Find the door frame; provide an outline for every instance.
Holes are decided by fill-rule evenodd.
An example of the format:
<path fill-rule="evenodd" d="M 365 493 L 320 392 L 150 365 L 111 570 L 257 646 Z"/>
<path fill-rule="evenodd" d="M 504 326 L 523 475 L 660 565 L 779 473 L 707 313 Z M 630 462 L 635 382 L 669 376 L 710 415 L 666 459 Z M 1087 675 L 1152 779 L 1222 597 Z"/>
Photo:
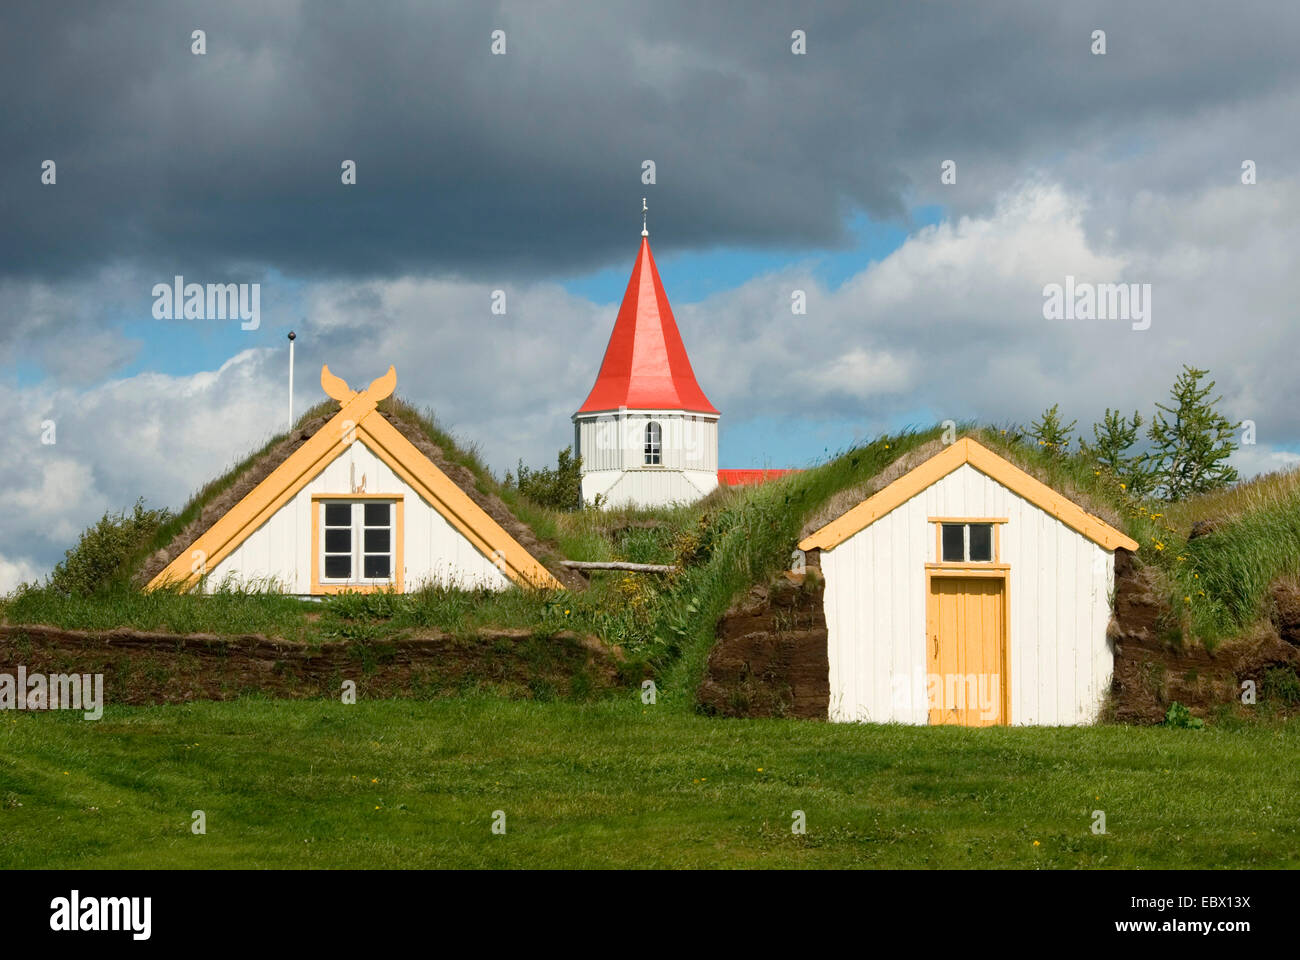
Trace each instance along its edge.
<path fill-rule="evenodd" d="M 929 641 L 937 627 L 934 621 L 937 610 L 933 585 L 934 579 L 995 579 L 1001 581 L 1002 611 L 1002 673 L 1003 681 L 1001 685 L 1002 707 L 1002 726 L 1011 726 L 1010 621 L 1010 565 L 1001 563 L 957 564 L 952 563 L 925 563 L 925 601 L 926 607 L 924 647 L 928 675 Z M 929 714 L 929 708 L 927 703 L 927 725 Z"/>

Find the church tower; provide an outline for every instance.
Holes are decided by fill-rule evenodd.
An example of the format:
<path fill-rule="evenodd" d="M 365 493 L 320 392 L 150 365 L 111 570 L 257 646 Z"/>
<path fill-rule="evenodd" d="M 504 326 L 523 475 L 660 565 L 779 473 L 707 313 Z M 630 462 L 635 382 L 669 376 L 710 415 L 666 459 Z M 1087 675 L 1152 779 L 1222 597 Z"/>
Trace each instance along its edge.
<path fill-rule="evenodd" d="M 718 412 L 698 385 L 652 255 L 644 221 L 645 203 L 643 199 L 643 227 L 640 248 L 597 378 L 585 402 L 572 417 L 575 427 L 575 450 L 582 459 L 582 496 L 585 504 L 600 500 L 603 505 L 649 507 L 696 501 L 718 487 Z"/>

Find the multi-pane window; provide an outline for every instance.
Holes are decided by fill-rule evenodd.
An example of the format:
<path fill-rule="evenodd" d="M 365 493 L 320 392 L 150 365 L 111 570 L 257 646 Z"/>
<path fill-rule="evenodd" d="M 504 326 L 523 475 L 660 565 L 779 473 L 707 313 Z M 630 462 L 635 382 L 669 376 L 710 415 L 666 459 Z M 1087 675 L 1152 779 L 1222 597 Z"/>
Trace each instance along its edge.
<path fill-rule="evenodd" d="M 394 533 L 395 504 L 391 501 L 357 500 L 322 501 L 321 581 L 328 583 L 393 583 L 395 538 Z"/>
<path fill-rule="evenodd" d="M 644 462 L 647 465 L 660 465 L 662 448 L 661 440 L 662 434 L 659 422 L 650 421 L 645 427 Z"/>
<path fill-rule="evenodd" d="M 941 523 L 941 562 L 990 562 L 994 561 L 993 523 Z"/>

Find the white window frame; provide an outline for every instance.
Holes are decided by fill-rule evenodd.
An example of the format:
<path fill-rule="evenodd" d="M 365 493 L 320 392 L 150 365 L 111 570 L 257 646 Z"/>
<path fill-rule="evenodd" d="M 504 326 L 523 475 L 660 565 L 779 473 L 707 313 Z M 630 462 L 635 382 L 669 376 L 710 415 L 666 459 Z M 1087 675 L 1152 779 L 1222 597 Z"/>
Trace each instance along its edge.
<path fill-rule="evenodd" d="M 644 432 L 643 466 L 662 466 L 662 426 L 658 421 L 650 420 L 646 425 Z"/>
<path fill-rule="evenodd" d="M 375 586 L 396 585 L 398 566 L 401 559 L 398 554 L 398 498 L 377 497 L 358 498 L 345 496 L 322 498 L 315 501 L 319 510 L 319 541 L 316 545 L 319 576 L 318 581 L 323 586 Z M 326 552 L 327 530 L 344 528 L 326 526 L 327 506 L 345 504 L 351 507 L 350 538 L 351 576 L 344 578 L 330 578 L 326 572 Z M 389 547 L 386 553 L 364 550 L 365 508 L 374 505 L 387 505 L 389 510 Z M 365 557 L 387 555 L 389 560 L 389 576 L 381 578 L 363 576 Z M 329 552 L 337 557 L 337 552 Z"/>

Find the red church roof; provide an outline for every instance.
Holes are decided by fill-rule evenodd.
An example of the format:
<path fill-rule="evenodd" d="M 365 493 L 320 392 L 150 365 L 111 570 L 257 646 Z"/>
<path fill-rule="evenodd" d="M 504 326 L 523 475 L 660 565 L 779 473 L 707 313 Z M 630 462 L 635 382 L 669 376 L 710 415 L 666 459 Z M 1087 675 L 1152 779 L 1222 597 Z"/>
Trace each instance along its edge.
<path fill-rule="evenodd" d="M 719 485 L 724 486 L 740 486 L 759 485 L 797 471 L 793 469 L 784 468 L 780 469 L 771 468 L 765 469 L 735 469 L 721 468 L 717 470 Z"/>
<path fill-rule="evenodd" d="M 643 237 L 639 252 L 594 386 L 577 414 L 617 410 L 621 408 L 677 410 L 711 414 L 718 414 L 698 385 L 655 264 L 647 238 Z"/>

